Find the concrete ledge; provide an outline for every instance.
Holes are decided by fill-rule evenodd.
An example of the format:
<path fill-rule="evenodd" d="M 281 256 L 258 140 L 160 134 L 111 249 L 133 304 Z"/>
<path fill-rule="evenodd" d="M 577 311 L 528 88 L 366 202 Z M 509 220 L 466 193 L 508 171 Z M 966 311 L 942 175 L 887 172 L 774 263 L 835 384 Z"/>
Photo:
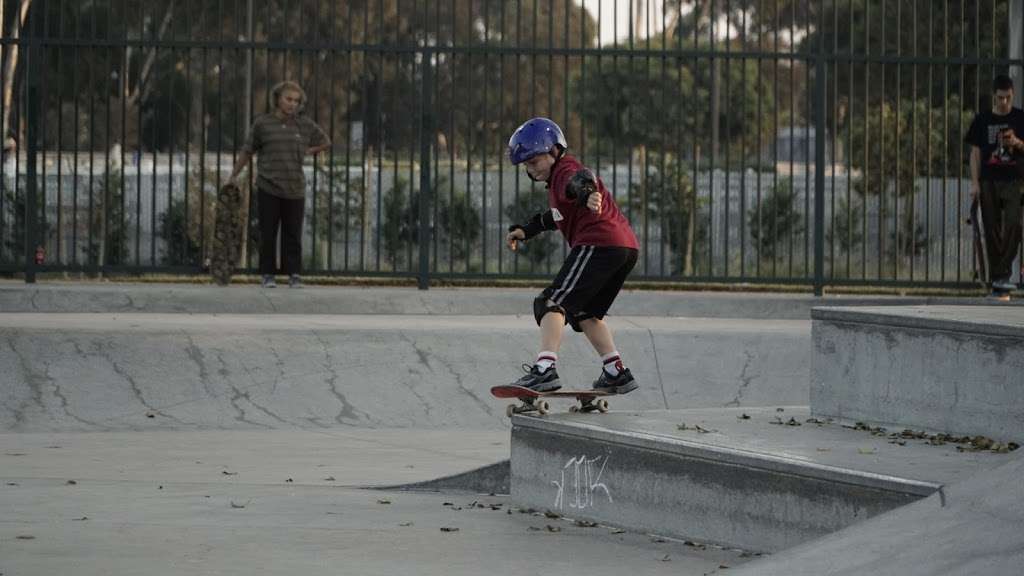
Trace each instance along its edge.
<path fill-rule="evenodd" d="M 1001 456 L 957 454 L 952 447 L 897 446 L 863 432 L 846 429 L 834 424 L 792 426 L 778 425 L 774 408 L 666 411 L 596 415 L 557 415 L 545 418 L 520 416 L 513 419 L 511 452 L 512 496 L 516 504 L 636 530 L 763 552 L 778 551 L 821 536 L 920 499 L 940 489 L 942 485 L 980 467 L 993 466 L 1005 460 Z M 784 416 L 804 423 L 809 414 L 806 408 L 786 407 Z M 680 419 L 691 426 L 679 431 Z M 694 432 L 696 423 L 707 433 Z"/>
<path fill-rule="evenodd" d="M 121 283 L 109 282 L 46 282 L 30 285 L 12 281 L 0 282 L 0 312 L 102 313 L 269 314 L 371 314 L 448 315 L 531 314 L 532 301 L 540 289 L 503 287 L 473 288 L 434 288 L 424 291 L 409 287 L 308 286 L 305 290 L 264 290 L 252 284 L 233 285 L 228 287 L 200 284 Z M 939 303 L 973 305 L 984 304 L 985 300 L 978 298 L 956 298 L 832 295 L 821 297 L 797 293 L 756 293 L 677 291 L 643 291 L 626 289 L 617 300 L 611 314 L 618 316 L 667 316 L 701 318 L 736 318 L 808 320 L 813 306 L 867 306 L 918 305 Z"/>
<path fill-rule="evenodd" d="M 814 345 L 811 367 L 810 404 L 813 415 L 885 426 L 920 429 L 962 435 L 982 435 L 1005 441 L 1024 440 L 1024 308 L 993 306 L 978 307 L 936 306 L 930 307 L 816 308 L 812 311 L 812 338 Z"/>

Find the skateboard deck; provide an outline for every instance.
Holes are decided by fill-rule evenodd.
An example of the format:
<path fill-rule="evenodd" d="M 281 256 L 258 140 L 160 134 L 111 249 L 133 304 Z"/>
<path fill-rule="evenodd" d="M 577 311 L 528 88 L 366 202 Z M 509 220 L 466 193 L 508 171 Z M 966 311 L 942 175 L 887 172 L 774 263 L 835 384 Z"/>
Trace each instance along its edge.
<path fill-rule="evenodd" d="M 238 186 L 231 184 L 225 184 L 218 193 L 214 227 L 214 234 L 210 264 L 210 271 L 215 283 L 222 285 L 228 285 L 240 255 L 243 226 L 243 217 L 241 210 L 242 192 Z"/>
<path fill-rule="evenodd" d="M 968 221 L 972 229 L 972 243 L 974 251 L 974 272 L 975 280 L 979 282 L 983 287 L 988 288 L 990 280 L 989 275 L 989 265 L 985 234 L 985 224 L 982 217 L 980 202 L 975 200 L 971 203 Z"/>
<path fill-rule="evenodd" d="M 529 412 L 536 412 L 541 415 L 547 414 L 550 410 L 550 405 L 545 398 L 560 397 L 575 398 L 580 404 L 574 404 L 570 407 L 569 412 L 590 412 L 597 411 L 603 413 L 607 412 L 609 408 L 608 400 L 601 397 L 615 395 L 611 392 L 589 389 L 580 389 L 576 390 L 562 389 L 546 392 L 539 392 L 516 385 L 499 385 L 491 388 L 491 394 L 498 398 L 515 399 L 519 400 L 520 404 L 510 404 L 506 411 L 507 416 Z"/>

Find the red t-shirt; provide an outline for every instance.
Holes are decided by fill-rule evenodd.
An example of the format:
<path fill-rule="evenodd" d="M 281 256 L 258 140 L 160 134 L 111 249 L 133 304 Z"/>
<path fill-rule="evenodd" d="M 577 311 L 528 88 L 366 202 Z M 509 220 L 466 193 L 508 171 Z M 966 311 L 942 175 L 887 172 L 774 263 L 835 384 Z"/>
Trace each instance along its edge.
<path fill-rule="evenodd" d="M 585 167 L 571 155 L 564 155 L 555 165 L 548 181 L 548 200 L 556 224 L 571 248 L 581 245 L 593 246 L 639 248 L 637 239 L 628 221 L 617 206 L 612 196 L 598 177 L 598 189 L 602 195 L 601 213 L 594 213 L 585 206 L 579 206 L 576 199 L 571 200 L 566 197 L 566 187 L 574 174 Z"/>

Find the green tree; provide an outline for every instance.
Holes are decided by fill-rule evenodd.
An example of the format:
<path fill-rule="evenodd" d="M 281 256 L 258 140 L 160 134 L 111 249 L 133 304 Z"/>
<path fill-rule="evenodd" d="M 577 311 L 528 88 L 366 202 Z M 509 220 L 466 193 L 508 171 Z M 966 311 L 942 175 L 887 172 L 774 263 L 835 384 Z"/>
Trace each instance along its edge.
<path fill-rule="evenodd" d="M 759 256 L 763 260 L 773 260 L 780 256 L 781 248 L 790 237 L 804 233 L 803 217 L 797 209 L 796 198 L 791 179 L 786 178 L 779 180 L 777 185 L 763 198 L 759 210 L 756 206 L 747 210 L 748 226 Z"/>

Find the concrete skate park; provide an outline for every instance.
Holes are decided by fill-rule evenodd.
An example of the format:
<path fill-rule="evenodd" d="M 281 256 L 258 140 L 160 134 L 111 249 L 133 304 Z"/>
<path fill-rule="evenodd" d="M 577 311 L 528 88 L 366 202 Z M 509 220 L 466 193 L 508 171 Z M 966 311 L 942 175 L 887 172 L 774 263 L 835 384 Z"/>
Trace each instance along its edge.
<path fill-rule="evenodd" d="M 619 349 L 642 385 L 636 392 L 612 399 L 608 414 L 569 414 L 569 401 L 553 400 L 551 414 L 505 416 L 507 402 L 489 396 L 489 386 L 509 382 L 536 351 L 536 331 L 529 304 L 537 290 L 522 288 L 368 288 L 312 286 L 302 290 L 155 284 L 0 283 L 0 574 L 397 574 L 561 573 L 598 574 L 1017 574 L 1024 563 L 1024 452 L 1014 450 L 1024 437 L 1024 307 L 975 299 L 624 291 L 610 317 Z M 570 385 L 589 385 L 599 366 L 583 336 L 568 333 L 558 359 L 561 376 Z"/>

